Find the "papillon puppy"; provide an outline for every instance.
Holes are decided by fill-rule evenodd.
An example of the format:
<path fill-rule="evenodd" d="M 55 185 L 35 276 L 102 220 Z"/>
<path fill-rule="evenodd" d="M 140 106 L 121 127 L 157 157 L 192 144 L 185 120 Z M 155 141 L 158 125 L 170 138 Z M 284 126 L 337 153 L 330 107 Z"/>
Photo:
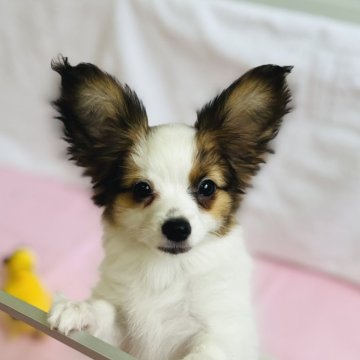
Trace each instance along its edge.
<path fill-rule="evenodd" d="M 64 135 L 71 158 L 91 178 L 94 203 L 103 208 L 103 244 L 105 256 L 100 267 L 100 278 L 88 300 L 79 302 L 60 297 L 55 301 L 48 317 L 49 324 L 64 334 L 84 330 L 116 346 L 140 360 L 258 360 L 260 356 L 251 298 L 251 260 L 245 248 L 241 227 L 237 222 L 236 213 L 252 180 L 269 150 L 269 142 L 277 135 L 283 116 L 289 111 L 290 93 L 285 78 L 292 68 L 273 65 L 259 66 L 247 72 L 201 109 L 193 127 L 182 124 L 172 124 L 150 127 L 145 108 L 134 91 L 94 65 L 87 63 L 71 66 L 65 57 L 52 62 L 52 68 L 61 75 L 61 94 L 54 104 L 64 128 Z"/>

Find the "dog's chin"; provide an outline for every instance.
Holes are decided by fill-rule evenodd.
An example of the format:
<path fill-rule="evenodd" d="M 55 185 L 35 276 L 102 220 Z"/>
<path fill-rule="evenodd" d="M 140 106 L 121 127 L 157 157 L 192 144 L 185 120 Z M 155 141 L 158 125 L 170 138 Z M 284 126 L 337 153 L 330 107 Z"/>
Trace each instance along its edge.
<path fill-rule="evenodd" d="M 174 255 L 182 254 L 187 252 L 191 250 L 191 247 L 187 246 L 178 247 L 174 246 L 161 246 L 157 248 L 159 250 L 166 253 Z"/>

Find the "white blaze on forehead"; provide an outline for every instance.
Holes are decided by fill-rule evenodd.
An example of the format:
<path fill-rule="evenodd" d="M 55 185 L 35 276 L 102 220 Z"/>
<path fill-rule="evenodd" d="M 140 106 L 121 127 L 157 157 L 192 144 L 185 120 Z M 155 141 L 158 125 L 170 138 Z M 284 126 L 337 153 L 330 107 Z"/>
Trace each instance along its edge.
<path fill-rule="evenodd" d="M 196 147 L 195 142 L 195 129 L 191 127 L 181 124 L 169 124 L 153 128 L 149 135 L 140 143 L 134 148 L 133 158 L 136 165 L 145 179 L 153 182 L 155 189 L 161 192 L 161 187 L 172 183 L 174 186 L 189 187 L 189 174 L 193 165 Z"/>

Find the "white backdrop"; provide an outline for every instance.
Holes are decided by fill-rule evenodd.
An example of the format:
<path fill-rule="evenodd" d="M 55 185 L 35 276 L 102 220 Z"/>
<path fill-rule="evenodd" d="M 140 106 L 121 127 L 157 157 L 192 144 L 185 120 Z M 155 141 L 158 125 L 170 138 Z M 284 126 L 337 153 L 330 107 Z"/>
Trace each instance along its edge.
<path fill-rule="evenodd" d="M 130 85 L 142 99 L 147 109 L 151 124 L 179 121 L 192 124 L 196 117 L 196 110 L 249 68 L 266 63 L 295 66 L 289 80 L 293 90 L 295 111 L 287 117 L 283 128 L 275 142 L 276 156 L 272 156 L 256 180 L 242 209 L 241 215 L 250 248 L 256 252 L 291 260 L 360 282 L 360 60 L 360 27 L 323 18 L 229 0 L 172 0 L 76 0 L 38 0 L 30 2 L 0 0 L 0 164 L 23 169 L 73 183 L 84 182 L 79 176 L 80 171 L 66 161 L 64 155 L 64 144 L 59 138 L 58 125 L 51 117 L 53 112 L 48 102 L 56 96 L 58 76 L 50 70 L 50 60 L 59 53 L 69 57 L 72 64 L 82 61 L 94 62 Z"/>

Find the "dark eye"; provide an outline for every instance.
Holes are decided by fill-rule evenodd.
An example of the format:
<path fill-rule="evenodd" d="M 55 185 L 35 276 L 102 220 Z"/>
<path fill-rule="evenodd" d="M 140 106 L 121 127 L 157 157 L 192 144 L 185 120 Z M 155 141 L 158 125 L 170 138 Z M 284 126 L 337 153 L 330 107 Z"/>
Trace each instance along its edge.
<path fill-rule="evenodd" d="M 199 197 L 204 198 L 208 198 L 215 194 L 217 188 L 215 183 L 211 180 L 209 179 L 205 179 L 200 182 L 197 193 Z"/>
<path fill-rule="evenodd" d="M 153 191 L 149 183 L 145 181 L 141 181 L 137 183 L 136 183 L 133 188 L 133 195 L 135 199 L 136 200 L 140 201 L 146 199 L 153 194 Z"/>

